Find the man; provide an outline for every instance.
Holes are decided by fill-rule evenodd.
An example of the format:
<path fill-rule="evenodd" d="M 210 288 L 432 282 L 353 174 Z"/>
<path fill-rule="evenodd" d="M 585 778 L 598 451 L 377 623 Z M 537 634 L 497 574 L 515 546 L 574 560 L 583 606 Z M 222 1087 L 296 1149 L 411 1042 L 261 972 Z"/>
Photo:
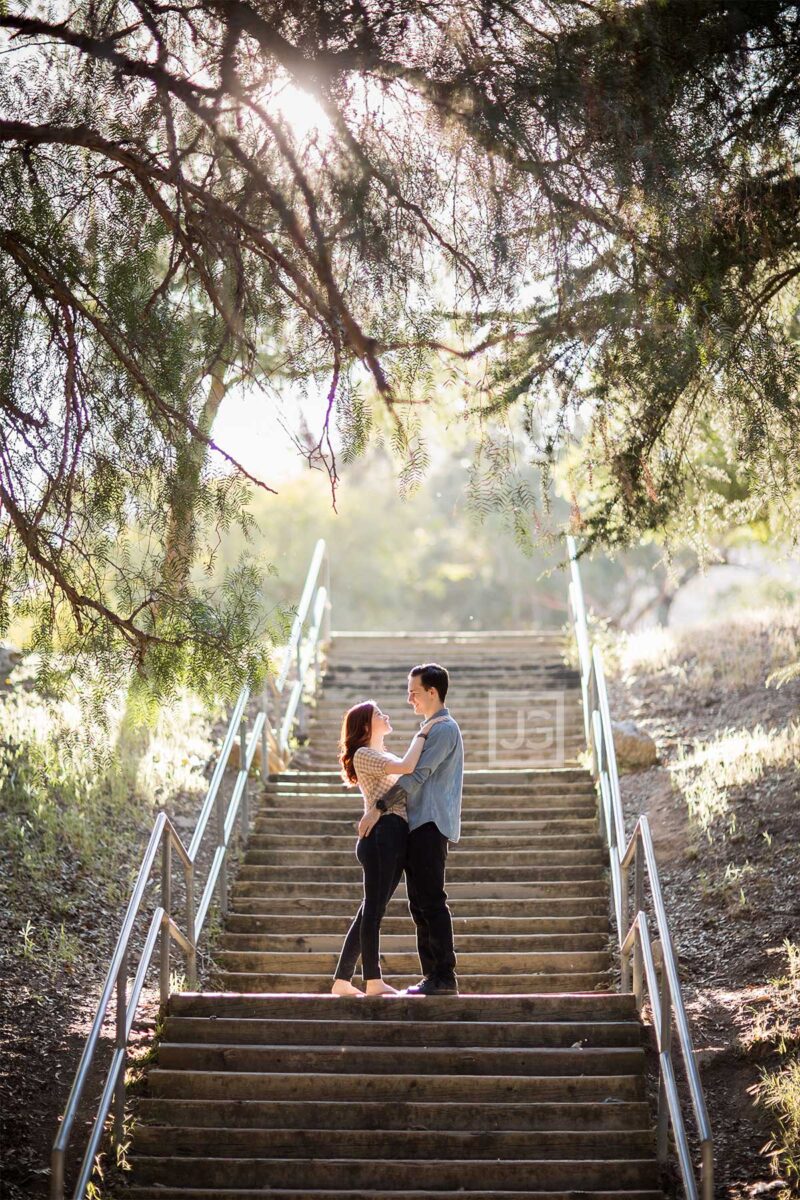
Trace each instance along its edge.
<path fill-rule="evenodd" d="M 447 718 L 431 728 L 416 769 L 410 774 L 401 776 L 394 788 L 377 804 L 384 812 L 397 788 L 407 793 L 409 828 L 407 858 L 405 871 L 410 912 L 416 926 L 418 951 L 424 978 L 404 991 L 408 995 L 458 994 L 452 921 L 445 890 L 445 874 L 448 843 L 459 841 L 463 775 L 463 744 L 460 729 L 444 704 L 449 686 L 448 671 L 437 663 L 414 666 L 408 677 L 408 701 L 423 723 L 433 717 Z"/>

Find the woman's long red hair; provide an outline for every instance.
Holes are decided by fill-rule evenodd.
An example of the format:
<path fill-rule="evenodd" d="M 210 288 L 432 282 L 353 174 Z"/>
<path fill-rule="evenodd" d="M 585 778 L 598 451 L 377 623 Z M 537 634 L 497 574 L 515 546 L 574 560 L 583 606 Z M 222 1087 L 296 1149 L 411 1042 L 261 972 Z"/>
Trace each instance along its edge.
<path fill-rule="evenodd" d="M 357 777 L 353 763 L 353 758 L 357 749 L 368 744 L 371 736 L 371 727 L 376 706 L 373 701 L 369 700 L 351 707 L 345 714 L 342 723 L 339 744 L 339 759 L 343 781 L 352 785 L 357 784 Z"/>

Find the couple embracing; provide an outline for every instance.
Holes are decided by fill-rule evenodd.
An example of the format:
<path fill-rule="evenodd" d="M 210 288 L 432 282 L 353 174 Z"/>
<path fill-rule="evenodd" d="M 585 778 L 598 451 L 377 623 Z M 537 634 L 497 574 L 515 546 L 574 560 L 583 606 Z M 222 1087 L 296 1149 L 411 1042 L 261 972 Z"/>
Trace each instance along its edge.
<path fill-rule="evenodd" d="M 457 994 L 452 919 L 446 902 L 445 873 L 448 844 L 459 840 L 463 767 L 463 745 L 460 729 L 445 705 L 449 681 L 448 671 L 436 663 L 413 667 L 408 676 L 408 702 L 423 722 L 402 759 L 384 749 L 384 739 L 392 730 L 390 719 L 371 699 L 356 705 L 344 715 L 340 741 L 340 762 L 345 782 L 359 787 L 364 801 L 364 814 L 359 824 L 356 854 L 364 872 L 364 899 L 347 934 L 336 969 L 332 992 L 338 995 L 363 995 L 351 982 L 359 956 L 367 997 L 399 994 L 381 978 L 379 930 L 387 906 L 405 871 L 409 909 L 415 925 L 423 979 L 400 994 L 417 995 Z"/>

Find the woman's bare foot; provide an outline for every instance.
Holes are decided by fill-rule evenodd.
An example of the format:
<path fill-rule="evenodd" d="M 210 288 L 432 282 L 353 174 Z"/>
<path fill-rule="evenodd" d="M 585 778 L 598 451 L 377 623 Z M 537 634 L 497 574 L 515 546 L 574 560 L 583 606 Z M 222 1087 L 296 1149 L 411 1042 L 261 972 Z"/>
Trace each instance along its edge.
<path fill-rule="evenodd" d="M 344 979 L 335 980 L 331 989 L 332 994 L 340 996 L 361 996 L 364 994 L 350 982 Z"/>
<path fill-rule="evenodd" d="M 383 979 L 374 979 L 366 981 L 366 996 L 398 995 L 397 990 L 384 982 Z"/>

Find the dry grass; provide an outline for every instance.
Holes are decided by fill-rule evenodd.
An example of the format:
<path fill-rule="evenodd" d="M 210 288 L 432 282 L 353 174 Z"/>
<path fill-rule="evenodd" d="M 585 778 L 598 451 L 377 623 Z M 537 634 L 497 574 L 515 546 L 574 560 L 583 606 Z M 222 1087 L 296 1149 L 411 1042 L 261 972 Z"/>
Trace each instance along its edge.
<path fill-rule="evenodd" d="M 669 865 L 662 878 L 670 919 L 684 950 L 689 991 L 709 1014 L 699 1019 L 701 1034 L 713 1052 L 714 1069 L 704 1081 L 719 1149 L 720 1195 L 751 1196 L 773 1167 L 776 1179 L 769 1192 L 782 1200 L 800 1195 L 800 947 L 797 943 L 793 890 L 798 873 L 796 793 L 800 768 L 800 720 L 796 676 L 800 650 L 800 604 L 716 616 L 718 620 L 680 629 L 655 629 L 621 638 L 609 669 L 616 716 L 632 715 L 654 734 L 661 754 L 658 768 L 625 778 L 629 814 L 651 802 L 662 837 L 655 850 Z M 780 979 L 767 979 L 775 973 L 773 953 L 781 953 L 788 965 Z M 666 774 L 674 786 L 673 798 L 662 785 Z M 754 1097 L 762 1111 L 752 1111 Z"/>
<path fill-rule="evenodd" d="M 52 975 L 60 964 L 69 971 L 78 952 L 77 942 L 67 931 L 75 887 L 63 888 L 63 867 L 67 863 L 80 892 L 90 876 L 109 901 L 127 898 L 131 870 L 120 870 L 120 847 L 151 823 L 156 809 L 179 793 L 200 797 L 207 785 L 203 769 L 213 750 L 210 719 L 188 695 L 160 715 L 147 737 L 127 741 L 119 736 L 125 697 L 120 696 L 107 730 L 90 724 L 78 704 L 44 697 L 21 684 L 0 696 L 0 788 L 4 797 L 0 819 L 0 840 L 6 884 L 3 888 L 7 916 L 18 922 L 17 953 L 28 959 L 36 958 Z"/>
<path fill-rule="evenodd" d="M 673 680 L 682 688 L 696 694 L 704 693 L 716 687 L 723 687 L 728 691 L 756 687 L 765 683 L 775 686 L 790 676 L 792 670 L 800 661 L 800 603 L 746 612 L 722 622 L 712 621 L 677 629 L 659 628 L 622 636 L 616 656 L 609 660 L 608 669 L 630 680 L 638 676 L 656 675 Z"/>
<path fill-rule="evenodd" d="M 657 682 L 663 698 L 673 695 L 683 708 L 721 696 L 779 686 L 791 678 L 800 659 L 800 604 L 747 611 L 721 622 L 705 622 L 681 629 L 659 628 L 621 636 L 613 653 L 607 654 L 609 674 L 620 678 L 626 684 Z M 755 786 L 768 772 L 800 765 L 800 720 L 775 727 L 763 724 L 725 728 L 706 740 L 695 739 L 687 746 L 679 743 L 669 767 L 675 787 L 682 793 L 695 827 L 709 835 L 716 823 L 730 819 L 730 796 L 733 790 Z"/>
<path fill-rule="evenodd" d="M 709 833 L 715 822 L 729 814 L 730 808 L 729 799 L 732 789 L 750 786 L 761 779 L 768 771 L 800 764 L 800 722 L 792 722 L 787 727 L 765 728 L 759 725 L 752 729 L 726 730 L 706 742 L 697 742 L 689 753 L 679 747 L 675 761 L 670 764 L 674 785 L 681 791 L 692 819 L 703 832 Z"/>
<path fill-rule="evenodd" d="M 796 1187 L 800 1182 L 800 1058 L 797 1053 L 800 1042 L 800 945 L 787 941 L 784 945 L 787 961 L 787 974 L 770 982 L 773 994 L 769 1008 L 758 1015 L 751 1033 L 751 1045 L 758 1044 L 773 1048 L 784 1059 L 776 1069 L 760 1068 L 760 1082 L 751 1089 L 757 1103 L 770 1111 L 775 1119 L 775 1132 L 764 1148 L 771 1160 L 775 1174 L 785 1180 L 791 1189 L 786 1195 L 796 1194 Z"/>

